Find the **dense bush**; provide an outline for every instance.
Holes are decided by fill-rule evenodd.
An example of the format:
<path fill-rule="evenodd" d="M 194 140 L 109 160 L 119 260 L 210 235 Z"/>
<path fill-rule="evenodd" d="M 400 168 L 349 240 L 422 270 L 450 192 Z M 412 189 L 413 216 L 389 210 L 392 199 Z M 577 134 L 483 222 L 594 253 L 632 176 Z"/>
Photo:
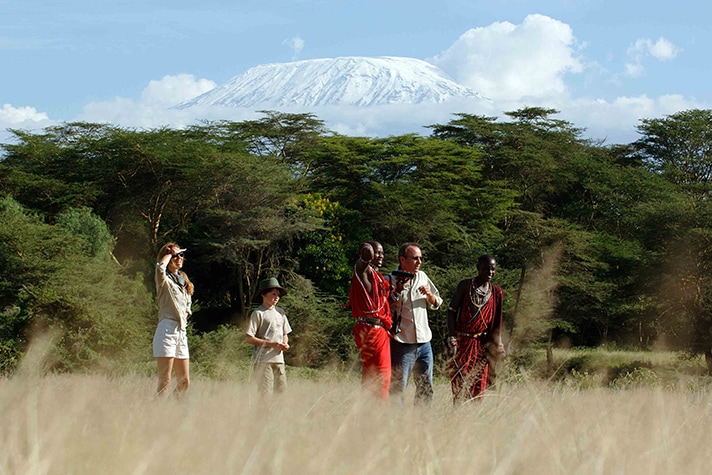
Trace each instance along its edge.
<path fill-rule="evenodd" d="M 712 373 L 712 238 L 711 163 L 712 111 L 694 110 L 642 122 L 640 141 L 615 147 L 583 138 L 581 128 L 552 117 L 557 111 L 537 106 L 506 113 L 508 120 L 458 113 L 449 123 L 432 125 L 430 137 L 413 134 L 383 138 L 347 137 L 332 133 L 313 115 L 266 112 L 263 119 L 241 122 L 219 121 L 181 129 L 128 130 L 106 124 L 72 123 L 46 128 L 41 134 L 15 130 L 12 144 L 0 144 L 0 192 L 18 201 L 4 200 L 0 258 L 0 350 L 3 367 L 12 368 L 32 332 L 49 325 L 63 329 L 57 368 L 94 367 L 107 352 L 149 356 L 152 275 L 156 250 L 170 239 L 190 248 L 186 269 L 196 284 L 194 325 L 199 338 L 227 322 L 245 321 L 256 284 L 266 276 L 285 277 L 295 291 L 283 302 L 294 324 L 294 348 L 287 360 L 304 367 L 321 367 L 333 361 L 348 362 L 354 357 L 350 318 L 339 308 L 348 291 L 353 255 L 361 241 L 375 239 L 384 245 L 388 270 L 395 266 L 395 250 L 406 241 L 419 243 L 427 260 L 424 266 L 447 304 L 459 279 L 473 276 L 475 259 L 485 251 L 496 256 L 499 270 L 494 282 L 505 289 L 505 341 L 510 351 L 546 343 L 562 347 L 628 344 L 649 348 L 663 340 L 667 347 L 704 355 Z M 431 313 L 435 353 L 444 355 L 445 309 Z M 560 375 L 587 372 L 586 359 L 564 363 Z M 126 274 L 141 272 L 144 288 Z M 555 368 L 550 360 L 545 371 L 551 376 Z"/>
<path fill-rule="evenodd" d="M 347 297 L 330 297 L 316 292 L 309 282 L 296 276 L 288 281 L 290 293 L 278 304 L 286 310 L 293 331 L 289 340 L 292 347 L 284 356 L 288 364 L 314 368 L 337 365 L 352 360 L 357 353 L 352 334 L 353 321 L 349 309 L 343 308 Z"/>
<path fill-rule="evenodd" d="M 222 380 L 240 377 L 244 377 L 249 372 L 252 352 L 252 347 L 245 342 L 244 329 L 229 325 L 222 325 L 213 331 L 200 334 L 192 333 L 189 337 L 189 342 L 192 371 L 203 376 Z"/>
<path fill-rule="evenodd" d="M 0 371 L 7 372 L 15 368 L 23 351 L 32 338 L 50 329 L 58 334 L 50 370 L 126 369 L 125 366 L 150 359 L 150 345 L 155 307 L 141 277 L 124 275 L 120 266 L 110 258 L 112 239 L 101 219 L 83 210 L 70 211 L 58 220 L 58 225 L 47 225 L 40 216 L 26 210 L 10 198 L 5 198 L 0 203 L 0 265 L 3 270 L 0 278 Z"/>

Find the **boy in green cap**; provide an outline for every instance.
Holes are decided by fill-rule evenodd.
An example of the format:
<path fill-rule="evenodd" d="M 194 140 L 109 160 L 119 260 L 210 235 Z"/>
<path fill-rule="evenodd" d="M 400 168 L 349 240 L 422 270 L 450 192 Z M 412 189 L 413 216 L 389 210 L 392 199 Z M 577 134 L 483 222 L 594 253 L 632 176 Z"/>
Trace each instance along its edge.
<path fill-rule="evenodd" d="M 256 301 L 261 301 L 261 305 L 252 312 L 246 332 L 246 342 L 254 346 L 253 355 L 253 363 L 255 379 L 261 394 L 283 393 L 286 389 L 287 382 L 283 352 L 289 349 L 288 334 L 292 331 L 284 310 L 276 306 L 280 298 L 288 293 L 286 289 L 282 288 L 277 279 L 272 277 L 260 281 L 255 298 Z"/>

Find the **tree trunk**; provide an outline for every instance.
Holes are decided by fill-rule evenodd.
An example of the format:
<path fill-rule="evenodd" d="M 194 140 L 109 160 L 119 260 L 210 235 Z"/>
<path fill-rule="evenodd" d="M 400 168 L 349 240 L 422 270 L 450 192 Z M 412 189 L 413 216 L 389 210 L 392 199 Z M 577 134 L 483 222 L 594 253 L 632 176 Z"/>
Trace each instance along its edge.
<path fill-rule="evenodd" d="M 526 264 L 524 264 L 521 269 L 520 274 L 518 285 L 517 295 L 512 313 L 512 318 L 511 325 L 509 333 L 509 341 L 507 345 L 507 353 L 509 353 L 510 348 L 515 328 L 518 310 L 522 293 L 522 291 L 526 273 Z"/>
<path fill-rule="evenodd" d="M 546 349 L 547 374 L 550 376 L 554 373 L 553 349 L 553 328 L 550 332 L 550 339 Z"/>
<path fill-rule="evenodd" d="M 553 375 L 554 371 L 553 350 L 553 345 L 549 344 L 546 349 L 547 372 L 549 376 Z"/>
<path fill-rule="evenodd" d="M 708 370 L 708 375 L 712 376 L 712 348 L 708 348 L 704 353 L 707 366 Z"/>

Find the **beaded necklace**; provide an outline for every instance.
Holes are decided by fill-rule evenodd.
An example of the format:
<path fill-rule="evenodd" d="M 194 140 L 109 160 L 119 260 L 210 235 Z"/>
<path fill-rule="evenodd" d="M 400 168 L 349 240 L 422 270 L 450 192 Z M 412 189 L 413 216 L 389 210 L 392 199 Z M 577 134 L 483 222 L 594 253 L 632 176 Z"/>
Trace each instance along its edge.
<path fill-rule="evenodd" d="M 483 290 L 482 286 L 476 287 L 476 279 L 472 279 L 472 283 L 470 289 L 470 299 L 473 305 L 479 309 L 485 305 L 489 300 L 491 296 L 491 287 L 487 281 Z"/>
<path fill-rule="evenodd" d="M 485 283 L 485 288 L 479 287 L 475 284 L 477 279 L 473 278 L 470 288 L 469 297 L 472 305 L 477 309 L 468 321 L 471 322 L 479 315 L 483 326 L 487 327 L 487 323 L 482 314 L 482 309 L 488 302 L 492 294 L 489 282 Z"/>
<path fill-rule="evenodd" d="M 372 288 L 373 296 L 367 291 L 363 282 L 359 274 L 354 266 L 354 274 L 360 285 L 366 298 L 367 304 L 370 309 L 363 312 L 367 314 L 380 314 L 388 300 L 383 298 L 384 292 L 384 279 L 382 275 L 371 267 L 369 267 L 373 277 Z"/>

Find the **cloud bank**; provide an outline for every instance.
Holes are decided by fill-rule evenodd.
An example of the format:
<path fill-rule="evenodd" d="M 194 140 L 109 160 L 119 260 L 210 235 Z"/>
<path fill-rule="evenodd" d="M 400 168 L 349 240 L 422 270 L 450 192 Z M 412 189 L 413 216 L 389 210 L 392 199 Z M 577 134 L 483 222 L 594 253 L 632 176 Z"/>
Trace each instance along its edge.
<path fill-rule="evenodd" d="M 578 41 L 570 25 L 543 15 L 528 15 L 520 24 L 498 22 L 466 31 L 448 48 L 428 60 L 442 69 L 457 81 L 490 99 L 476 101 L 458 100 L 443 104 L 411 106 L 401 105 L 382 107 L 377 111 L 355 107 L 329 107 L 312 110 L 281 110 L 285 112 L 311 112 L 324 121 L 331 130 L 348 135 L 381 136 L 405 133 L 428 133 L 424 126 L 450 121 L 454 113 L 463 112 L 499 117 L 505 112 L 528 106 L 548 107 L 561 111 L 558 117 L 586 129 L 585 137 L 606 140 L 610 143 L 627 143 L 637 139 L 636 128 L 641 118 L 659 117 L 692 108 L 706 108 L 692 99 L 674 94 L 650 97 L 645 94 L 607 98 L 577 96 L 571 84 L 599 62 L 594 58 L 586 58 L 584 42 Z M 190 74 L 180 74 L 150 81 L 138 98 L 117 98 L 86 104 L 80 116 L 72 119 L 143 128 L 167 126 L 184 127 L 205 120 L 249 120 L 261 115 L 253 110 L 218 107 L 177 110 L 171 107 L 217 87 L 213 80 L 196 78 Z M 627 59 L 624 74 L 609 74 L 608 80 L 644 75 L 646 61 L 674 61 L 683 50 L 661 36 L 658 40 L 642 38 L 627 46 L 621 44 L 620 49 Z M 54 123 L 46 114 L 31 107 L 6 104 L 0 110 L 0 128 L 40 128 Z M 305 44 L 301 38 L 295 37 L 284 42 L 293 52 L 295 58 L 303 51 Z"/>

